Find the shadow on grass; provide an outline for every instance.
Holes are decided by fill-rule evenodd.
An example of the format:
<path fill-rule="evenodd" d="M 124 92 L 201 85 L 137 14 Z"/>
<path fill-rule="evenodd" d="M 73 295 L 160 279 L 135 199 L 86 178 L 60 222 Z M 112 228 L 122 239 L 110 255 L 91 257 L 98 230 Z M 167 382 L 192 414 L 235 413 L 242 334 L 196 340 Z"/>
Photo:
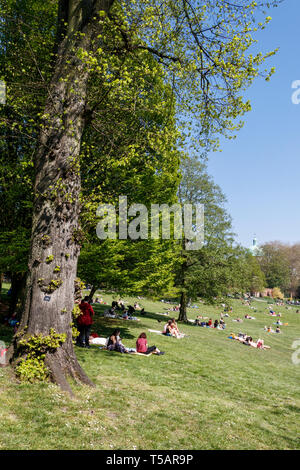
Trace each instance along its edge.
<path fill-rule="evenodd" d="M 94 321 L 92 327 L 92 331 L 97 333 L 99 336 L 104 337 L 110 336 L 116 328 L 120 329 L 121 334 L 119 335 L 124 339 L 133 339 L 138 337 L 138 333 L 134 335 L 130 333 L 129 329 L 138 330 L 141 332 L 149 327 L 144 322 L 143 324 L 143 319 L 148 319 L 156 321 L 158 329 L 160 329 L 160 323 L 166 323 L 172 316 L 147 312 L 142 315 L 141 316 L 139 310 L 133 314 L 141 321 L 127 320 L 119 318 L 110 318 L 104 317 L 104 311 L 110 308 L 110 305 L 98 304 L 93 304 L 92 306 L 95 312 Z M 7 344 L 10 344 L 12 340 L 14 332 L 12 327 L 6 326 L 0 323 L 0 339 Z M 121 316 L 121 311 L 117 313 Z"/>
<path fill-rule="evenodd" d="M 115 318 L 104 317 L 104 311 L 110 307 L 106 305 L 101 305 L 93 304 L 92 306 L 95 312 L 94 323 L 92 327 L 92 331 L 97 333 L 100 336 L 105 336 L 111 335 L 113 330 L 117 328 L 121 330 L 121 337 L 124 338 L 131 339 L 135 337 L 129 333 L 129 329 L 137 329 L 142 331 L 149 326 L 143 323 L 143 319 L 147 319 L 154 320 L 158 323 L 158 327 L 160 330 L 160 323 L 165 323 L 172 317 L 170 316 L 148 312 L 145 312 L 142 316 L 138 310 L 133 315 L 139 319 L 139 321 L 133 320 L 127 320 L 119 318 Z M 116 313 L 121 316 L 121 311 Z"/>

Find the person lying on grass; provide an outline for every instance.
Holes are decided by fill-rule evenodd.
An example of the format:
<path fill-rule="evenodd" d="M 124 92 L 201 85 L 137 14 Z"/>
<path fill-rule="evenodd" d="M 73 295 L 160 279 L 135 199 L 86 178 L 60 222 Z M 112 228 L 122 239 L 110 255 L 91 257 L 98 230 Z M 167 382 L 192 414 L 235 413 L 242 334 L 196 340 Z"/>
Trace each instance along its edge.
<path fill-rule="evenodd" d="M 260 349 L 270 349 L 270 346 L 268 346 L 264 344 L 264 340 L 259 338 L 257 341 L 257 348 Z"/>
<path fill-rule="evenodd" d="M 270 349 L 270 346 L 264 345 L 264 340 L 263 340 L 259 338 L 257 341 L 258 342 L 254 342 L 252 337 L 242 333 L 239 333 L 238 336 L 233 333 L 231 333 L 230 339 L 234 339 L 245 345 L 251 346 L 255 348 L 264 349 Z"/>
<path fill-rule="evenodd" d="M 165 353 L 164 352 L 159 350 L 154 344 L 154 346 L 148 347 L 146 334 L 144 332 L 140 334 L 136 342 L 136 352 L 141 353 L 146 355 L 151 353 L 159 355 L 163 355 Z"/>

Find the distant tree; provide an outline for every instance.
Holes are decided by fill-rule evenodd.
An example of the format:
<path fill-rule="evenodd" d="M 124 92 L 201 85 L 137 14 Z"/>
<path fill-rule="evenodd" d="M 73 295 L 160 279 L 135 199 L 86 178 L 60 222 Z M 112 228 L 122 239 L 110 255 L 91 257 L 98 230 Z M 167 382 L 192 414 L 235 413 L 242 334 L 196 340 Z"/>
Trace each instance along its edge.
<path fill-rule="evenodd" d="M 289 261 L 286 250 L 282 244 L 278 242 L 270 242 L 261 246 L 262 254 L 259 258 L 260 267 L 264 274 L 268 288 L 278 287 L 282 290 L 285 291 L 289 288 L 290 284 L 290 266 Z"/>
<path fill-rule="evenodd" d="M 265 276 L 260 267 L 259 261 L 256 257 L 252 255 L 247 253 L 245 256 L 245 285 L 244 283 L 245 290 L 253 294 L 258 292 L 262 292 L 266 285 L 266 281 Z"/>
<path fill-rule="evenodd" d="M 178 269 L 176 286 L 181 291 L 179 321 L 187 322 L 186 308 L 189 298 L 199 295 L 211 299 L 224 292 L 224 285 L 231 285 L 228 278 L 230 258 L 233 253 L 232 248 L 231 220 L 224 207 L 226 199 L 220 188 L 208 174 L 206 164 L 195 156 L 183 160 L 181 167 L 182 179 L 179 188 L 179 200 L 181 204 L 204 204 L 204 246 L 199 251 L 185 250 L 185 243 L 182 244 L 182 250 L 181 263 Z"/>
<path fill-rule="evenodd" d="M 289 296 L 292 297 L 294 296 L 299 297 L 299 293 L 298 291 L 300 284 L 300 243 L 295 244 L 284 247 L 289 261 L 290 277 L 290 281 L 288 290 L 289 292 Z"/>
<path fill-rule="evenodd" d="M 278 287 L 274 287 L 272 290 L 272 297 L 275 299 L 282 299 L 280 300 L 284 299 L 284 295 Z"/>

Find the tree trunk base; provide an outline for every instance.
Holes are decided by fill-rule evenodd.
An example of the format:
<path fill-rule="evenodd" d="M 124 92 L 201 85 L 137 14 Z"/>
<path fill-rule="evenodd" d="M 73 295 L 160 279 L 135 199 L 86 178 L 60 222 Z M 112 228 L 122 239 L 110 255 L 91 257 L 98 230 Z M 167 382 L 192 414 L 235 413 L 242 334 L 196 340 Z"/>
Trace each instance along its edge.
<path fill-rule="evenodd" d="M 45 365 L 49 370 L 49 377 L 51 381 L 59 386 L 62 390 L 67 392 L 72 396 L 74 396 L 71 386 L 67 379 L 69 378 L 73 380 L 77 383 L 95 387 L 95 385 L 86 374 L 80 365 L 74 352 L 69 353 L 61 347 L 54 352 L 46 354 Z M 14 355 L 14 347 L 12 344 L 8 349 L 6 356 L 6 360 L 5 364 L 2 364 L 2 367 L 13 366 L 15 358 Z"/>
<path fill-rule="evenodd" d="M 69 377 L 74 380 L 78 383 L 82 383 L 93 387 L 95 386 L 85 373 L 81 367 L 75 355 L 70 356 L 60 348 L 53 353 L 47 353 L 45 360 L 45 364 L 50 371 L 50 379 L 55 383 L 60 386 L 63 391 L 66 391 L 72 395 L 74 395 L 70 385 L 67 379 Z"/>

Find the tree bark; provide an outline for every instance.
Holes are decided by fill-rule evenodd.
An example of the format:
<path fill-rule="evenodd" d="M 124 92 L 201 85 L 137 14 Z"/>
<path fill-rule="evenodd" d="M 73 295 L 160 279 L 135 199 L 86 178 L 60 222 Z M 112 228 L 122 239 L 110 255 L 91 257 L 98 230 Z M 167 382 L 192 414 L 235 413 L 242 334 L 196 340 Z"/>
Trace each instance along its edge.
<path fill-rule="evenodd" d="M 186 293 L 184 290 L 181 294 L 179 316 L 177 321 L 188 323 L 187 314 L 186 307 L 187 309 L 187 298 Z"/>
<path fill-rule="evenodd" d="M 58 47 L 57 58 L 44 111 L 44 122 L 35 159 L 35 194 L 30 257 L 29 262 L 25 306 L 18 331 L 14 338 L 11 361 L 18 357 L 18 344 L 20 340 L 39 334 L 47 336 L 52 328 L 59 334 L 66 333 L 67 340 L 54 352 L 47 352 L 45 362 L 50 371 L 51 379 L 66 390 L 72 393 L 67 377 L 71 377 L 77 381 L 93 385 L 80 366 L 74 352 L 72 338 L 72 311 L 74 304 L 74 283 L 80 246 L 80 229 L 78 223 L 80 208 L 79 202 L 80 184 L 80 166 L 79 157 L 82 134 L 84 129 L 89 69 L 76 55 L 78 51 L 92 52 L 101 29 L 97 14 L 100 10 L 108 12 L 114 0 L 84 1 L 70 0 L 60 2 L 60 10 L 65 17 L 59 19 L 58 24 L 65 20 L 66 8 L 68 12 L 68 28 Z"/>
<path fill-rule="evenodd" d="M 89 300 L 92 300 L 95 293 L 97 289 L 97 286 L 95 285 L 93 285 L 89 294 Z"/>
<path fill-rule="evenodd" d="M 182 321 L 180 322 L 188 323 L 186 308 L 187 308 L 187 304 L 186 283 L 186 273 L 188 269 L 188 264 L 187 255 L 185 249 L 185 247 L 186 239 L 183 239 L 182 242 L 183 256 L 183 260 L 180 271 L 180 280 L 181 294 L 180 307 L 179 316 L 177 321 Z"/>

